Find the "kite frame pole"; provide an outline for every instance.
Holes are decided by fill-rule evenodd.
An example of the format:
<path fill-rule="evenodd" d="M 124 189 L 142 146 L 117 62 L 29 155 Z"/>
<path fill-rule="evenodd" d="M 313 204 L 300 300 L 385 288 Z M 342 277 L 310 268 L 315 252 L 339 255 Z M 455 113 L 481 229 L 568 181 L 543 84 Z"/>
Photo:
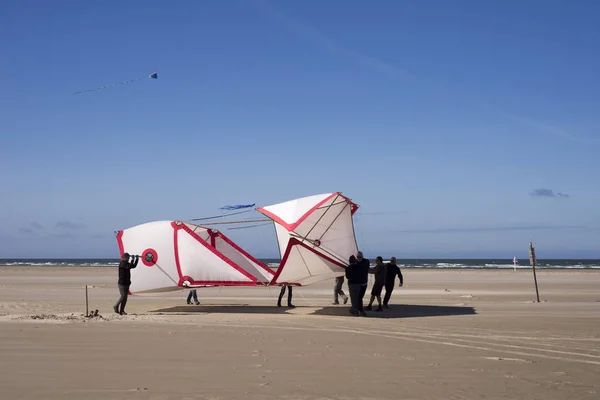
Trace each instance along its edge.
<path fill-rule="evenodd" d="M 326 253 L 339 262 L 345 265 L 347 261 L 342 260 L 339 256 L 330 252 L 323 247 L 319 246 L 317 246 L 319 250 L 324 251 L 322 252 Z M 299 239 L 303 239 L 303 238 L 303 237 L 295 232 L 291 232 L 294 234 L 292 236 Z M 313 240 L 306 238 L 304 238 L 305 239 L 313 245 L 316 246 Z"/>
<path fill-rule="evenodd" d="M 350 203 L 347 201 L 345 201 L 346 204 L 327 228 L 322 235 L 318 238 L 319 242 L 339 217 L 343 213 L 345 209 Z M 332 253 L 319 245 L 318 248 L 332 257 L 341 263 L 346 265 L 346 261 L 340 258 L 339 256 Z M 291 232 L 298 238 L 311 242 L 311 244 L 315 245 L 314 240 L 309 239 L 306 237 L 303 237 L 295 232 Z M 319 221 L 315 222 L 315 226 L 317 225 Z M 307 234 L 307 237 L 309 233 L 310 233 L 310 230 Z M 336 204 L 341 204 L 340 202 Z M 326 211 L 323 215 L 325 215 Z M 353 230 L 354 232 L 354 227 Z"/>
<path fill-rule="evenodd" d="M 335 203 L 338 198 L 340 195 L 338 194 L 335 198 L 332 203 L 328 205 L 326 210 L 324 212 L 314 224 L 312 228 L 310 229 L 302 240 L 304 243 L 304 241 L 310 234 L 319 223 L 320 221 L 326 214 Z"/>
<path fill-rule="evenodd" d="M 267 222 L 263 224 L 262 223 L 260 224 L 245 226 L 240 227 L 226 228 L 229 230 L 240 229 L 244 229 L 256 227 L 270 225 L 271 223 L 269 222 Z"/>
<path fill-rule="evenodd" d="M 336 205 L 340 204 L 345 203 L 349 204 L 349 202 L 344 196 L 340 195 L 337 196 L 340 197 L 344 197 L 344 200 L 336 203 L 334 199 L 334 203 L 331 204 L 327 206 L 328 207 L 335 205 Z M 322 206 L 317 208 L 317 210 L 319 210 L 325 208 L 326 208 L 325 206 Z M 336 199 L 337 201 L 337 198 Z"/>
<path fill-rule="evenodd" d="M 232 221 L 214 222 L 201 224 L 198 226 L 211 225 L 232 224 L 242 223 L 259 222 L 268 222 L 272 220 L 268 219 L 256 219 L 254 220 L 250 220 Z"/>
<path fill-rule="evenodd" d="M 337 215 L 329 226 L 323 233 L 319 238 L 319 240 L 321 240 L 335 222 L 344 211 L 345 209 L 349 204 L 347 201 L 346 204 Z"/>
<path fill-rule="evenodd" d="M 87 317 L 89 315 L 88 296 L 88 285 L 85 285 L 85 291 L 86 307 L 86 311 L 85 316 Z"/>

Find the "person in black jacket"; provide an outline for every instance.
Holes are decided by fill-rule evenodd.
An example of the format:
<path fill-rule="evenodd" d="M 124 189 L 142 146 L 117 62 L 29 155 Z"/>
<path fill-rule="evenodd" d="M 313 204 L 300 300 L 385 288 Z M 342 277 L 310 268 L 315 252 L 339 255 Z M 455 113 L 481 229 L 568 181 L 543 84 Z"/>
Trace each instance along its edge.
<path fill-rule="evenodd" d="M 349 263 L 345 270 L 345 275 L 348 282 L 349 294 L 351 303 L 351 307 L 349 311 L 352 314 L 358 316 L 359 312 L 358 299 L 360 295 L 360 284 L 355 283 L 357 279 L 356 280 L 357 261 L 355 256 L 351 255 L 349 258 Z"/>
<path fill-rule="evenodd" d="M 357 316 L 366 316 L 363 305 L 363 298 L 368 282 L 369 261 L 363 258 L 362 257 L 362 253 L 359 252 L 360 262 L 354 255 L 350 256 L 349 263 L 345 271 L 346 277 L 348 281 L 351 303 L 350 313 Z"/>
<path fill-rule="evenodd" d="M 370 267 L 370 261 L 363 257 L 363 253 L 359 250 L 356 257 L 359 265 L 360 277 L 362 282 L 365 282 L 361 286 L 360 293 L 360 297 L 359 302 L 361 315 L 366 316 L 363 305 L 363 300 L 367 289 L 368 283 L 368 278 Z"/>
<path fill-rule="evenodd" d="M 389 308 L 388 303 L 390 299 L 392 293 L 394 289 L 394 285 L 396 276 L 398 276 L 400 282 L 399 287 L 403 287 L 403 276 L 401 271 L 399 267 L 397 266 L 395 257 L 391 257 L 390 261 L 387 265 L 386 277 L 385 284 L 385 293 L 383 301 L 384 308 Z"/>
<path fill-rule="evenodd" d="M 131 283 L 131 269 L 136 268 L 138 264 L 139 260 L 139 256 L 130 256 L 129 253 L 124 253 L 121 258 L 119 266 L 118 277 L 118 285 L 120 294 L 120 298 L 113 308 L 115 312 L 121 315 L 126 315 L 125 308 L 127 301 L 129 290 Z M 132 261 L 129 261 L 130 257 L 132 257 Z"/>

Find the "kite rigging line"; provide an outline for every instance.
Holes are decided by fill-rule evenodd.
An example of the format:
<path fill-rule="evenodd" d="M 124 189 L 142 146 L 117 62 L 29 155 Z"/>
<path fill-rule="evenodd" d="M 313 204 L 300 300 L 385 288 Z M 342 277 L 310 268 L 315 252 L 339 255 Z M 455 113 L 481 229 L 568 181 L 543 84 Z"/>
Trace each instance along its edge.
<path fill-rule="evenodd" d="M 271 225 L 271 222 L 267 222 L 267 223 L 258 224 L 246 226 L 236 227 L 231 228 L 227 228 L 228 230 L 243 229 L 251 228 L 256 227 L 262 226 Z"/>
<path fill-rule="evenodd" d="M 230 224 L 242 223 L 259 222 L 263 222 L 272 221 L 269 219 L 255 219 L 253 220 L 249 220 L 233 221 L 213 222 L 202 224 L 203 225 L 211 225 Z"/>
<path fill-rule="evenodd" d="M 213 219 L 219 218 L 223 218 L 228 216 L 241 214 L 253 211 L 254 210 L 243 210 L 245 211 L 240 211 L 222 215 L 216 216 L 207 217 L 201 218 L 191 219 L 191 221 L 197 221 Z"/>
<path fill-rule="evenodd" d="M 73 93 L 75 95 L 93 91 L 95 91 L 121 85 L 132 83 L 140 80 L 143 78 L 135 78 L 137 79 L 133 79 L 125 81 L 114 83 L 109 85 L 105 85 L 94 89 L 88 89 L 80 91 Z M 158 72 L 157 74 L 156 72 L 149 75 L 148 78 L 153 79 L 158 79 Z"/>

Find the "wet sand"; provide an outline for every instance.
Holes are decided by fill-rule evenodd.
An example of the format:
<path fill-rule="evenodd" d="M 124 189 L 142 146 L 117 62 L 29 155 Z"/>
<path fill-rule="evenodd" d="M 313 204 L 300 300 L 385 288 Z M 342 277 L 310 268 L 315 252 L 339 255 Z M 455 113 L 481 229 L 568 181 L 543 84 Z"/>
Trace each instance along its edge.
<path fill-rule="evenodd" d="M 369 318 L 355 318 L 348 313 L 349 305 L 331 306 L 333 281 L 294 289 L 295 310 L 275 307 L 279 288 L 198 288 L 201 305 L 185 305 L 187 290 L 129 297 L 126 316 L 115 315 L 111 308 L 118 297 L 115 268 L 0 267 L 0 399 L 453 399 L 599 399 L 600 388 L 600 271 L 537 271 L 541 302 L 537 304 L 531 271 L 404 270 L 405 287 L 395 289 L 390 308 L 383 313 L 369 312 Z M 99 317 L 85 318 L 85 284 L 89 286 L 89 310 L 99 309 Z"/>

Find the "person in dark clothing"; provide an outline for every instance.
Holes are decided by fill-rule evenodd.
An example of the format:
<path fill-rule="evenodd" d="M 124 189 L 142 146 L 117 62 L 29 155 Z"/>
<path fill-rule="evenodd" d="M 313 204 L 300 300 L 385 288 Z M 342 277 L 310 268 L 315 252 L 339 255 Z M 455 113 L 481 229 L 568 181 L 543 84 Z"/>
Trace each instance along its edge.
<path fill-rule="evenodd" d="M 383 264 L 383 258 L 379 255 L 376 259 L 376 267 L 368 269 L 370 273 L 375 275 L 375 281 L 372 289 L 370 301 L 368 305 L 365 309 L 368 310 L 372 310 L 372 305 L 376 297 L 378 301 L 378 307 L 375 311 L 383 311 L 381 295 L 382 290 L 385 284 L 386 278 L 386 264 Z"/>
<path fill-rule="evenodd" d="M 346 277 L 348 281 L 351 303 L 350 313 L 357 316 L 366 316 L 363 305 L 363 298 L 368 282 L 369 261 L 363 258 L 362 257 L 362 253 L 358 252 L 360 260 L 352 254 L 349 260 L 349 264 L 346 268 Z"/>
<path fill-rule="evenodd" d="M 282 306 L 281 303 L 284 293 L 285 295 L 286 287 L 288 288 L 288 298 L 287 296 L 288 307 L 293 308 L 296 306 L 292 304 L 292 296 L 293 294 L 291 285 L 282 285 L 282 287 L 279 295 L 278 300 L 277 306 L 280 307 Z"/>
<path fill-rule="evenodd" d="M 348 300 L 348 298 L 342 289 L 342 288 L 344 281 L 344 275 L 335 278 L 334 291 L 334 300 L 333 305 L 338 305 L 339 303 L 339 299 L 338 301 L 339 296 L 341 296 L 343 300 L 344 304 L 346 304 Z"/>
<path fill-rule="evenodd" d="M 364 310 L 363 303 L 364 296 L 366 292 L 368 284 L 368 277 L 370 266 L 370 261 L 362 256 L 364 255 L 360 250 L 357 254 L 357 260 L 360 267 L 359 268 L 362 279 L 364 282 L 361 287 L 360 292 L 360 296 L 359 303 L 361 311 L 361 315 L 367 316 Z"/>
<path fill-rule="evenodd" d="M 348 281 L 349 294 L 351 303 L 351 307 L 349 311 L 352 314 L 358 316 L 359 312 L 358 299 L 360 295 L 360 284 L 355 283 L 356 281 L 357 261 L 355 256 L 351 255 L 349 258 L 349 264 L 345 270 L 345 276 Z"/>
<path fill-rule="evenodd" d="M 385 286 L 385 293 L 383 301 L 384 308 L 389 308 L 388 304 L 392 293 L 394 289 L 394 285 L 396 276 L 398 276 L 400 282 L 399 287 L 403 287 L 403 276 L 401 271 L 399 267 L 397 266 L 395 257 L 391 257 L 390 261 L 387 265 L 386 277 Z"/>
<path fill-rule="evenodd" d="M 120 294 L 120 298 L 113 308 L 115 312 L 121 315 L 126 315 L 125 308 L 131 283 L 131 269 L 136 268 L 139 261 L 139 256 L 130 256 L 129 253 L 124 253 L 121 258 L 118 273 L 118 286 Z M 131 257 L 133 261 L 129 261 Z"/>
<path fill-rule="evenodd" d="M 188 305 L 191 304 L 192 296 L 196 305 L 199 305 L 200 303 L 198 300 L 197 293 L 196 289 L 192 289 L 189 293 L 187 299 L 187 303 Z"/>

